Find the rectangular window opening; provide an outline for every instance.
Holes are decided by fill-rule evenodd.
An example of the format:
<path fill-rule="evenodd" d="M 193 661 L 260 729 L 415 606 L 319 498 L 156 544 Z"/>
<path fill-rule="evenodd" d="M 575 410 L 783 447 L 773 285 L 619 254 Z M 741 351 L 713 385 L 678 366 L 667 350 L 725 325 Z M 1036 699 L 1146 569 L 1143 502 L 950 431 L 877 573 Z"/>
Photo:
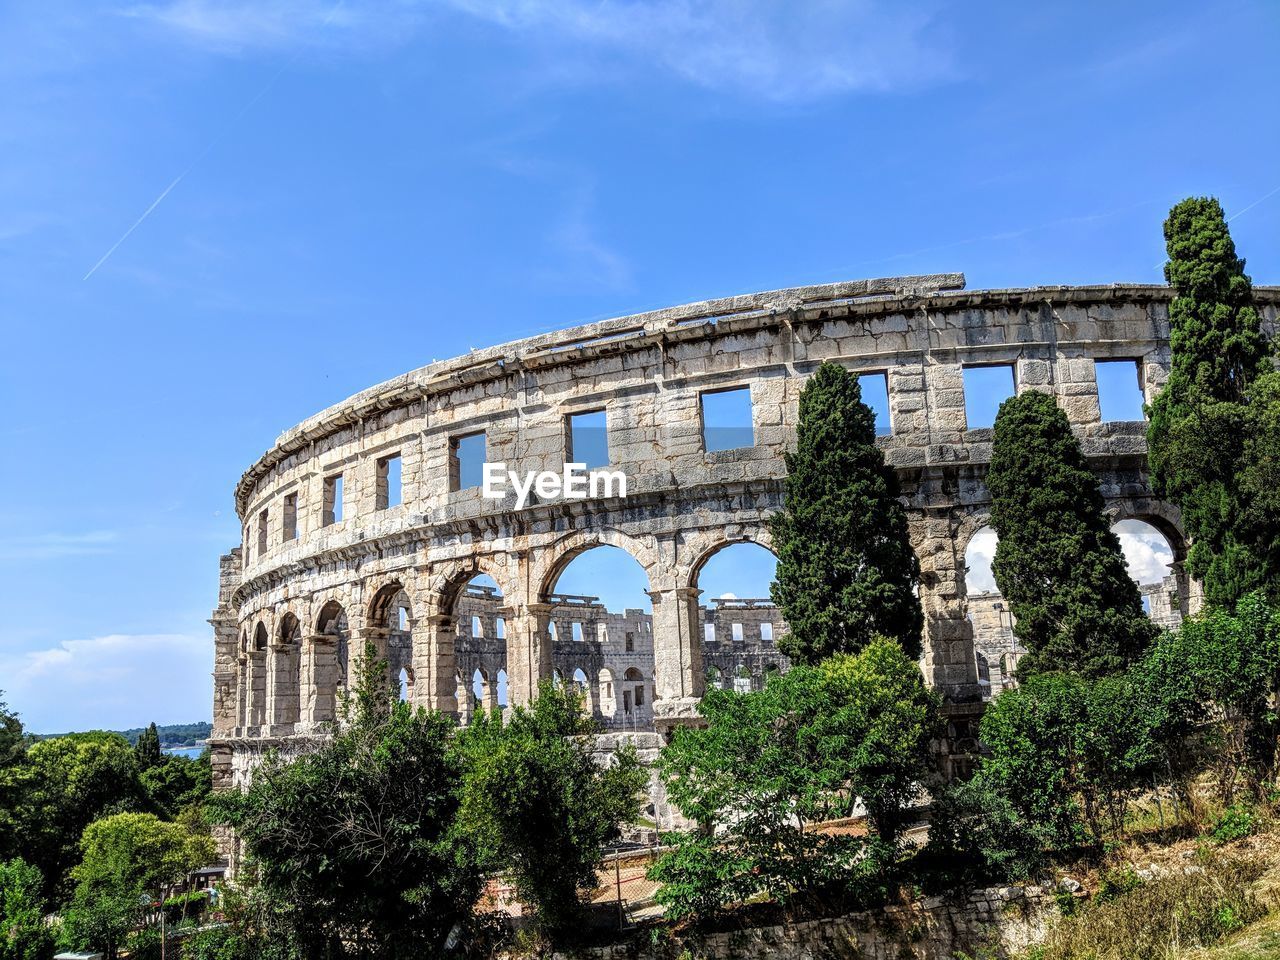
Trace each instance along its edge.
<path fill-rule="evenodd" d="M 402 631 L 407 631 L 409 628 L 409 624 L 408 609 L 402 606 L 398 608 L 398 629 Z"/>
<path fill-rule="evenodd" d="M 890 436 L 892 432 L 887 383 L 887 374 L 882 372 L 858 374 L 858 380 L 861 391 L 863 403 L 870 408 L 875 416 L 875 428 L 877 436 Z"/>
<path fill-rule="evenodd" d="M 451 490 L 458 491 L 481 486 L 483 479 L 483 467 L 487 457 L 485 432 L 481 431 L 474 433 L 458 436 L 451 439 L 451 457 L 450 470 Z"/>
<path fill-rule="evenodd" d="M 773 624 L 769 622 L 762 622 L 760 625 L 760 634 L 762 642 L 772 642 L 774 639 Z"/>
<path fill-rule="evenodd" d="M 714 643 L 716 640 L 716 631 L 714 623 L 706 623 L 704 626 L 704 642 L 709 643 Z"/>
<path fill-rule="evenodd" d="M 341 522 L 343 518 L 344 507 L 343 474 L 336 474 L 324 479 L 323 514 L 323 525 L 330 525 Z"/>
<path fill-rule="evenodd" d="M 495 637 L 499 639 L 505 639 L 505 620 L 502 616 L 495 619 Z"/>
<path fill-rule="evenodd" d="M 402 460 L 400 454 L 396 453 L 377 460 L 376 510 L 383 510 L 400 505 L 402 501 Z"/>
<path fill-rule="evenodd" d="M 644 690 L 643 686 L 637 686 L 635 689 L 635 704 L 637 708 L 642 707 L 645 701 Z"/>
<path fill-rule="evenodd" d="M 743 642 L 744 637 L 743 624 L 740 622 L 734 622 L 731 629 L 733 642 L 739 643 Z"/>
<path fill-rule="evenodd" d="M 568 415 L 566 462 L 583 463 L 587 469 L 601 468 L 609 464 L 607 420 L 604 409 Z"/>
<path fill-rule="evenodd" d="M 707 452 L 753 447 L 755 443 L 753 425 L 750 387 L 743 387 L 703 393 L 700 396 L 701 419 L 704 448 Z"/>
<path fill-rule="evenodd" d="M 1095 372 L 1102 422 L 1144 421 L 1144 399 L 1141 381 L 1141 363 L 1136 360 L 1112 360 L 1108 361 L 1095 361 Z"/>
<path fill-rule="evenodd" d="M 571 637 L 573 642 L 583 642 L 584 639 L 583 626 L 582 622 L 573 622 L 571 626 Z"/>
<path fill-rule="evenodd" d="M 471 618 L 471 636 L 474 638 L 479 638 L 483 636 L 482 622 L 480 616 L 474 614 Z"/>
<path fill-rule="evenodd" d="M 282 541 L 287 542 L 299 539 L 298 518 L 298 493 L 292 493 L 285 496 L 283 507 L 282 526 Z"/>
<path fill-rule="evenodd" d="M 625 633 L 625 652 L 634 652 L 634 633 L 629 631 Z"/>
<path fill-rule="evenodd" d="M 266 556 L 266 534 L 268 518 L 265 509 L 257 516 L 257 557 L 261 558 Z"/>
<path fill-rule="evenodd" d="M 970 366 L 963 367 L 963 383 L 967 429 L 989 428 L 993 426 L 1000 404 L 1015 393 L 1014 366 L 1007 364 Z"/>

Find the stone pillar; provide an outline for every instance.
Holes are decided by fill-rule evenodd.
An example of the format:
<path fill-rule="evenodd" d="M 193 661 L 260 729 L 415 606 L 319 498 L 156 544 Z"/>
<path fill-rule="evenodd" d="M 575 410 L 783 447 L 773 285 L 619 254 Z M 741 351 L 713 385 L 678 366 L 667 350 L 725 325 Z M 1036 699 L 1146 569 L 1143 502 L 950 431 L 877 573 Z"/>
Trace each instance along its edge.
<path fill-rule="evenodd" d="M 510 706 L 528 704 L 536 696 L 540 680 L 552 676 L 551 645 L 548 633 L 552 605 L 544 603 L 530 603 L 525 606 L 523 613 L 508 623 L 507 642 L 508 700 Z"/>
<path fill-rule="evenodd" d="M 358 632 L 349 655 L 350 665 L 347 680 L 348 694 L 354 692 L 362 672 L 365 668 L 366 650 L 371 647 L 370 653 L 374 659 L 382 661 L 384 665 L 384 680 L 388 691 L 398 689 L 398 676 L 392 676 L 388 653 L 389 648 L 388 641 L 389 629 L 385 627 L 365 627 Z"/>
<path fill-rule="evenodd" d="M 267 724 L 267 701 L 266 662 L 267 654 L 266 650 L 251 650 L 246 652 L 246 668 L 248 677 L 246 726 L 250 728 L 259 728 Z"/>
<path fill-rule="evenodd" d="M 455 645 L 456 639 L 456 620 L 454 616 L 438 614 L 412 620 L 411 624 L 414 677 L 414 705 L 453 715 L 458 715 Z"/>
<path fill-rule="evenodd" d="M 268 700 L 268 710 L 269 736 L 286 736 L 295 732 L 295 726 L 300 718 L 299 663 L 299 650 L 295 644 L 288 642 L 276 642 L 269 647 Z"/>
<path fill-rule="evenodd" d="M 967 617 L 964 558 L 956 542 L 956 525 L 949 516 L 934 515 L 912 522 L 911 538 L 921 566 L 920 600 L 925 620 L 923 641 L 924 651 L 922 666 L 926 680 L 949 703 L 981 701 L 972 626 Z"/>
<path fill-rule="evenodd" d="M 319 725 L 336 719 L 337 707 L 337 691 L 339 683 L 339 670 L 337 653 L 338 637 L 327 634 L 317 634 L 309 637 L 304 641 L 308 654 L 309 668 L 307 672 L 304 719 L 309 728 L 313 730 Z"/>
<path fill-rule="evenodd" d="M 701 721 L 696 708 L 706 687 L 699 631 L 700 615 L 698 601 L 701 591 L 695 588 L 676 587 L 648 592 L 653 605 L 654 673 L 652 710 L 655 728 L 662 732 L 677 724 Z"/>

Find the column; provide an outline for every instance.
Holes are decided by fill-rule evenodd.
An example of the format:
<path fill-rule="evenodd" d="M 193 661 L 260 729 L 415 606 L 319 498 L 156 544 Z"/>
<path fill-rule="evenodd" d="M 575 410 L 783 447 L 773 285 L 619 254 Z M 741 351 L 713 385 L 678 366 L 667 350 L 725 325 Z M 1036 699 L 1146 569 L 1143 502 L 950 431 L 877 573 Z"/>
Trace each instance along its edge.
<path fill-rule="evenodd" d="M 652 711 L 656 728 L 662 733 L 677 724 L 701 722 L 697 707 L 704 690 L 705 681 L 700 638 L 698 634 L 699 610 L 698 601 L 701 591 L 695 588 L 676 587 L 648 592 L 653 604 L 654 674 Z"/>
<path fill-rule="evenodd" d="M 266 674 L 266 650 L 251 650 L 246 652 L 246 663 L 249 682 L 248 689 L 246 725 L 251 728 L 260 728 L 267 723 L 266 697 L 267 693 Z"/>
<path fill-rule="evenodd" d="M 338 678 L 337 637 L 329 634 L 314 634 L 304 641 L 308 654 L 309 669 L 305 672 L 306 682 L 305 707 L 303 717 L 309 729 L 313 731 L 321 724 L 336 720 Z"/>
<path fill-rule="evenodd" d="M 414 705 L 452 715 L 458 715 L 455 647 L 456 639 L 456 619 L 451 615 L 437 614 L 411 620 L 412 648 L 415 680 L 413 693 Z"/>
<path fill-rule="evenodd" d="M 552 605 L 544 603 L 530 603 L 525 606 L 523 612 L 507 623 L 507 641 L 508 702 L 512 706 L 527 704 L 536 696 L 539 682 L 552 675 L 551 646 L 548 634 Z"/>

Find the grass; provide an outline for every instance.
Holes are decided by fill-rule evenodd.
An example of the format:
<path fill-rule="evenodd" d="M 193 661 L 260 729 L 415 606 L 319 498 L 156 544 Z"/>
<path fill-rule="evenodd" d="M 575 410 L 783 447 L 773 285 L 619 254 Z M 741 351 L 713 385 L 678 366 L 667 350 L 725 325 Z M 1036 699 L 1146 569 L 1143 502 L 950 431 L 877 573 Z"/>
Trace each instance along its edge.
<path fill-rule="evenodd" d="M 1184 960 L 1189 949 L 1213 947 L 1267 915 L 1267 906 L 1253 887 L 1268 866 L 1262 859 L 1215 852 L 1185 872 L 1177 869 L 1145 880 L 1127 874 L 1122 882 L 1114 882 L 1109 896 L 1100 896 L 1072 916 L 1063 918 L 1052 931 L 1045 945 L 1031 953 L 1032 960 Z"/>

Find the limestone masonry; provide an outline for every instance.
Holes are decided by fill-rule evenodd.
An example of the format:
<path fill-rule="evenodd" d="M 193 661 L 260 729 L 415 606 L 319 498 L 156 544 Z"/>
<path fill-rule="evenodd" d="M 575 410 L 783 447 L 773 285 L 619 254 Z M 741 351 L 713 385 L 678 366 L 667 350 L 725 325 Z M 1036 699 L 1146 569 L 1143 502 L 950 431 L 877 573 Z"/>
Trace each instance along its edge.
<path fill-rule="evenodd" d="M 1143 518 L 1167 536 L 1176 557 L 1171 582 L 1150 600 L 1153 614 L 1166 620 L 1195 610 L 1199 594 L 1181 568 L 1186 546 L 1176 511 L 1150 495 L 1143 422 L 1102 422 L 1094 361 L 1134 360 L 1145 399 L 1154 398 L 1169 370 L 1168 287 L 1128 285 L 965 291 L 961 274 L 848 282 L 726 298 L 597 323 L 466 354 L 375 386 L 287 431 L 244 475 L 234 491 L 244 542 L 221 559 L 220 594 L 212 619 L 215 646 L 213 757 L 218 787 L 241 783 L 266 748 L 301 751 L 326 729 L 366 642 L 373 642 L 411 702 L 462 715 L 497 705 L 500 686 L 511 703 L 523 703 L 552 672 L 584 688 L 588 708 L 614 736 L 633 730 L 651 748 L 661 733 L 693 718 L 707 680 L 743 689 L 786 666 L 773 644 L 786 628 L 768 601 L 700 601 L 699 573 L 712 554 L 734 542 L 771 545 L 765 521 L 782 501 L 785 450 L 793 444 L 799 393 L 808 375 L 825 359 L 886 378 L 892 431 L 879 441 L 900 479 L 922 572 L 926 677 L 944 696 L 952 723 L 950 755 L 964 757 L 969 720 L 1011 668 L 1016 652 L 995 595 L 966 599 L 964 557 L 969 538 L 987 521 L 991 431 L 966 423 L 964 367 L 1007 365 L 1015 388 L 1055 394 L 1075 426 L 1114 518 Z M 484 457 L 516 471 L 560 470 L 569 458 L 569 416 L 605 411 L 609 467 L 628 474 L 627 498 L 516 502 L 486 499 L 466 482 L 465 452 L 482 443 Z M 599 544 L 620 547 L 646 572 L 653 611 L 606 611 L 595 599 L 554 593 L 558 576 L 575 556 Z M 708 451 L 703 444 L 702 394 L 748 387 L 751 415 L 746 447 Z M 1276 325 L 1280 288 L 1258 288 L 1254 294 L 1270 333 Z M 497 589 L 469 583 L 480 573 L 491 577 Z M 975 650 L 974 625 L 988 632 Z"/>

